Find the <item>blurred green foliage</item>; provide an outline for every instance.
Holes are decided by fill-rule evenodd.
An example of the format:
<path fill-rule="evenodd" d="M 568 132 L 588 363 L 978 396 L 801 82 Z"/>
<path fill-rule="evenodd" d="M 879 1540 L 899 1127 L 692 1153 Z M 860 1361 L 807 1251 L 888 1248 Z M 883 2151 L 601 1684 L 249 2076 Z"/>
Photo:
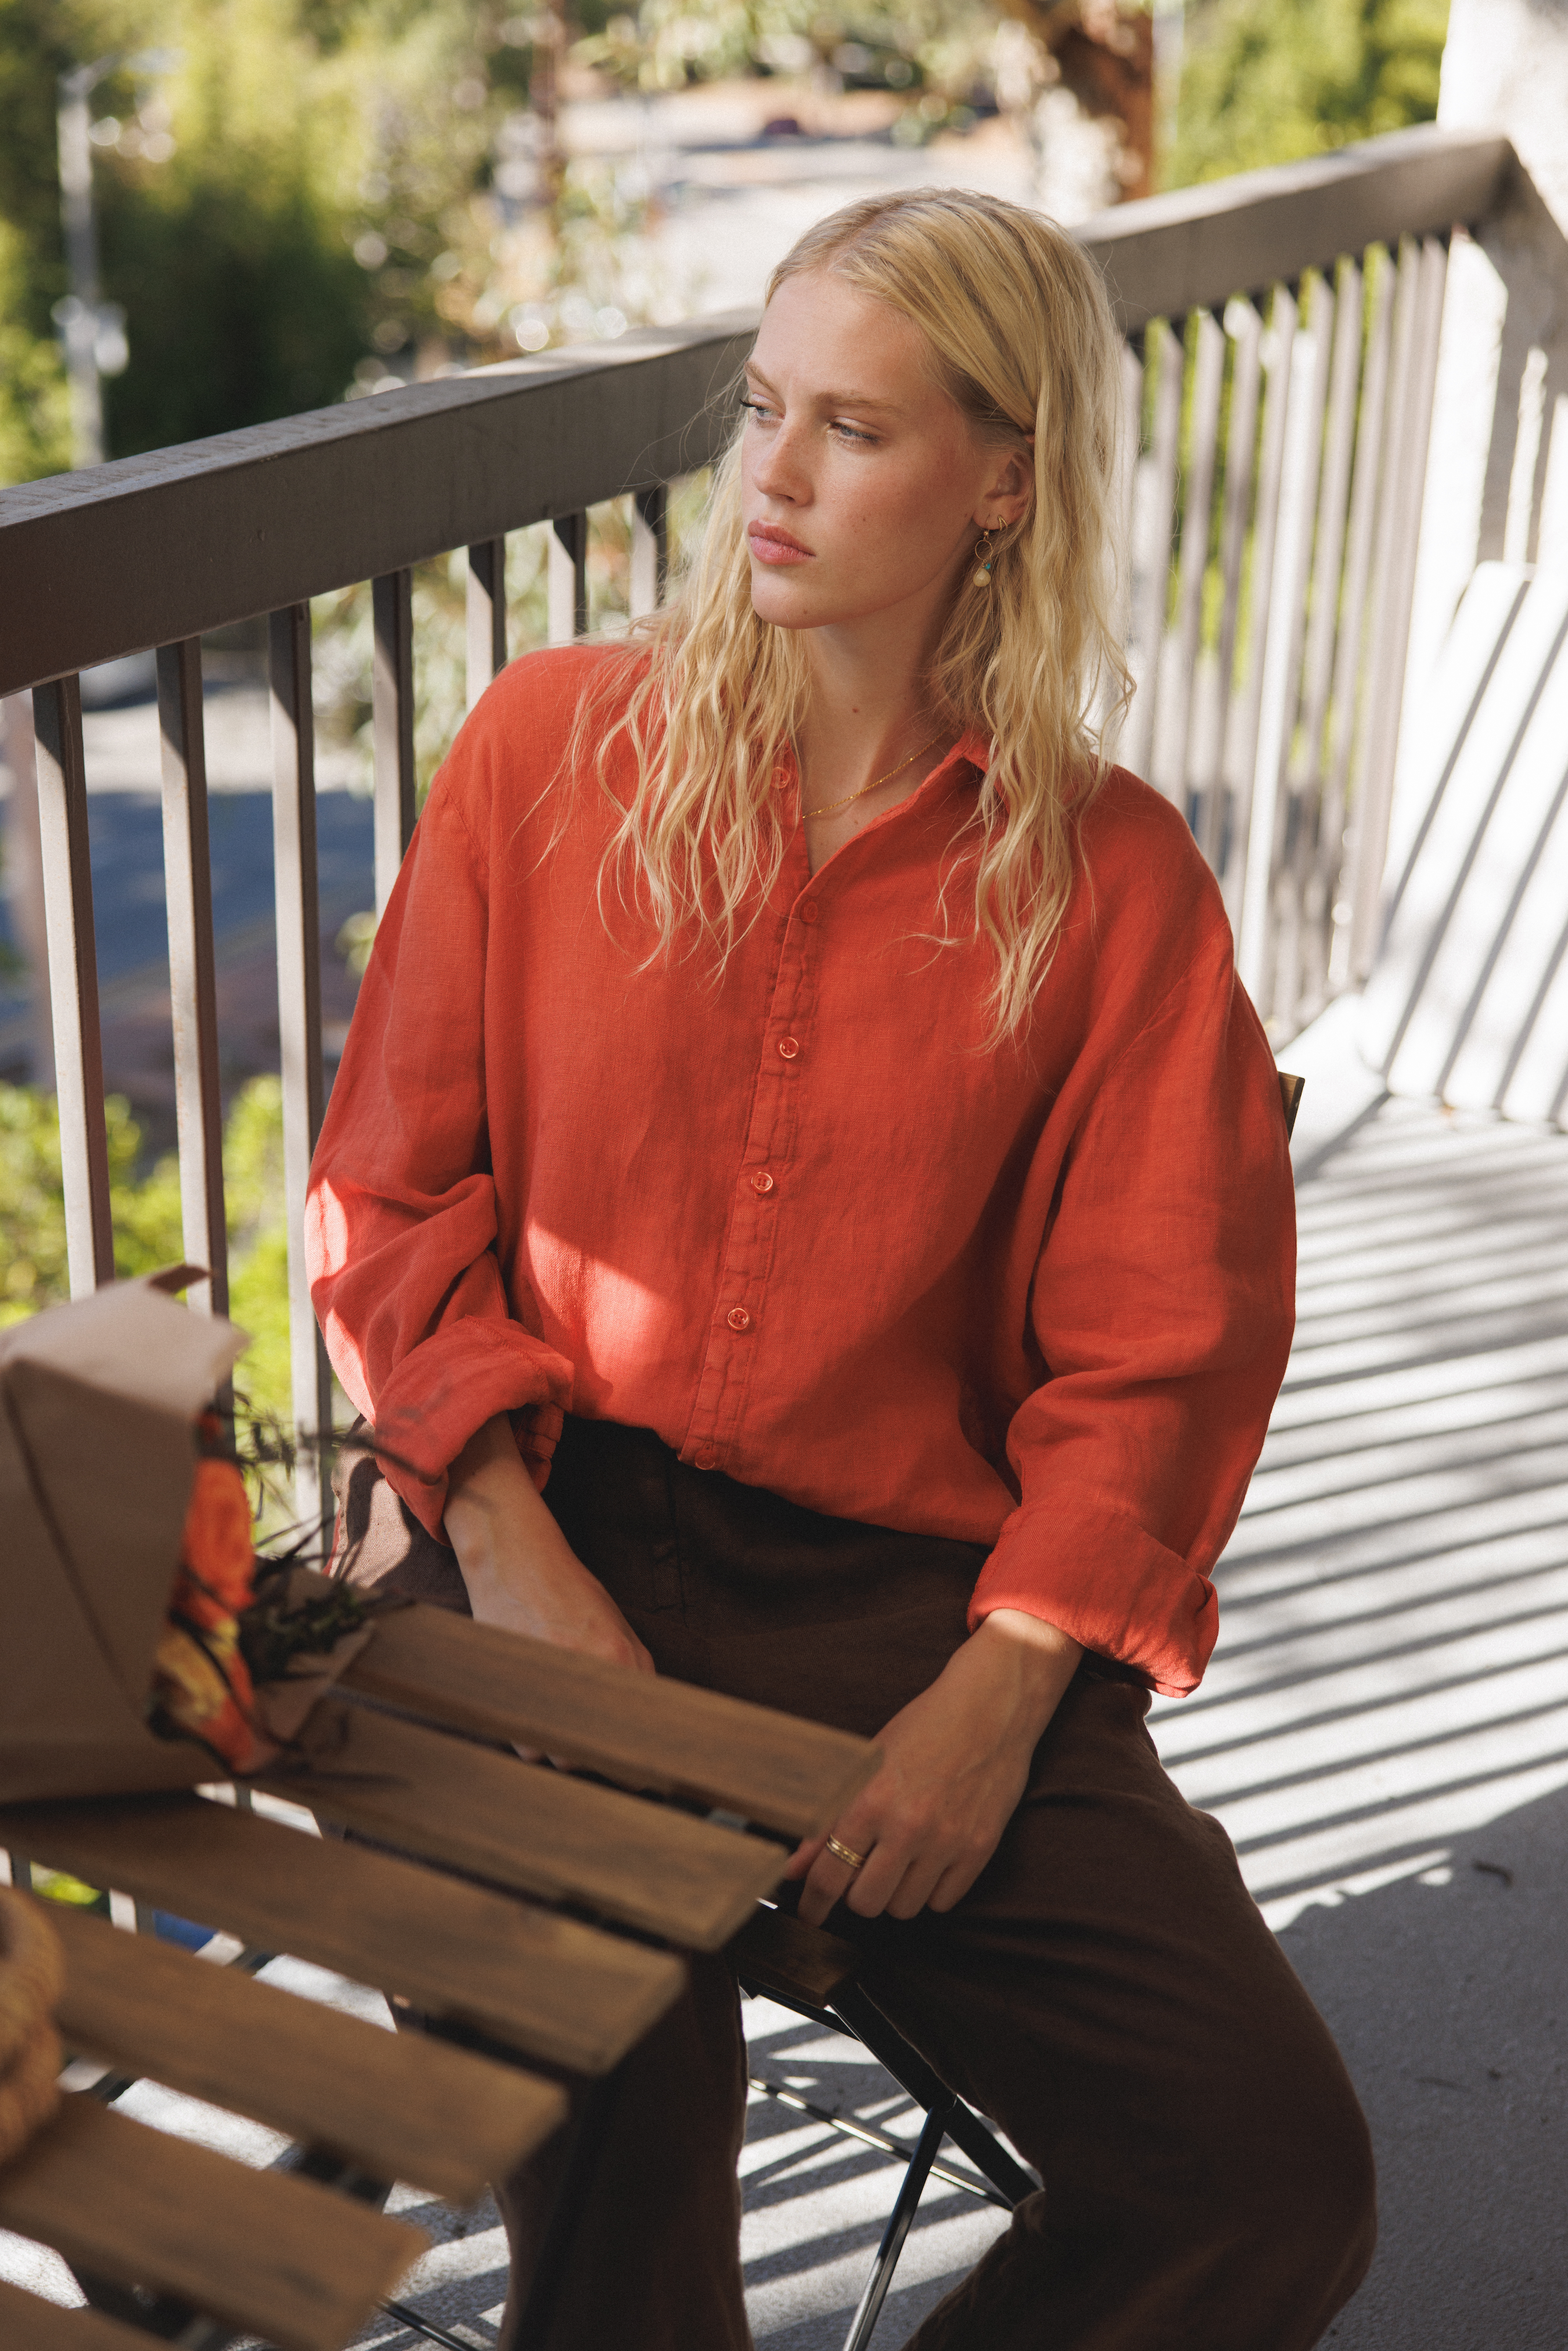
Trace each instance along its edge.
<path fill-rule="evenodd" d="M 710 0 L 699 8 L 684 0 L 643 0 L 635 11 L 611 15 L 601 34 L 580 44 L 579 57 L 610 70 L 623 86 L 649 92 L 678 89 L 689 81 L 754 72 L 811 76 L 820 82 L 889 89 L 908 100 L 900 126 L 906 144 L 974 119 L 970 100 L 985 102 L 999 10 L 982 0 L 851 0 L 848 5 L 823 5 L 823 0 Z"/>
<path fill-rule="evenodd" d="M 502 40 L 499 0 L 0 0 L 0 480 L 45 473 L 67 463 L 62 377 L 50 312 L 67 288 L 57 190 L 57 77 L 69 66 L 156 49 L 177 53 L 172 69 L 153 74 L 118 64 L 93 91 L 95 192 L 104 295 L 128 312 L 130 367 L 104 387 L 111 455 L 214 433 L 338 400 L 366 360 L 437 341 L 434 364 L 450 356 L 434 263 L 451 244 L 486 244 L 494 225 L 467 209 L 486 183 L 497 124 L 506 108 L 526 104 L 530 51 Z"/>
<path fill-rule="evenodd" d="M 619 332 L 685 307 L 660 279 L 643 235 L 650 190 L 636 157 L 548 159 L 528 102 L 556 20 L 502 0 L 0 0 L 0 481 L 55 471 L 68 460 L 63 372 L 50 313 L 66 290 L 55 146 L 57 75 L 72 64 L 119 57 L 94 91 L 94 172 L 104 296 L 127 312 L 130 365 L 104 386 L 109 447 L 117 455 L 294 413 L 391 380 Z M 1448 0 L 1188 0 L 1176 139 L 1160 175 L 1167 186 L 1318 152 L 1433 114 Z M 763 73 L 787 78 L 891 92 L 903 101 L 892 135 L 907 144 L 973 120 L 994 76 L 998 24 L 1014 10 L 978 0 L 571 0 L 572 60 L 647 94 L 727 73 Z M 157 73 L 124 62 L 152 47 L 178 56 Z"/>
<path fill-rule="evenodd" d="M 224 1149 L 231 1260 L 231 1315 L 252 1334 L 253 1344 L 236 1373 L 236 1383 L 257 1407 L 287 1417 L 289 1411 L 287 1248 L 283 1197 L 281 1087 L 276 1077 L 253 1080 L 237 1097 L 227 1119 Z M 0 1327 L 69 1297 L 57 1111 L 54 1098 L 33 1088 L 0 1086 Z M 124 1100 L 111 1096 L 106 1105 L 116 1271 L 123 1279 L 181 1261 L 183 1249 L 177 1162 L 172 1155 L 139 1173 L 140 1132 Z"/>
<path fill-rule="evenodd" d="M 1187 0 L 1176 140 L 1160 174 L 1162 186 L 1178 187 L 1270 164 L 1299 160 L 1436 117 L 1449 0 Z"/>

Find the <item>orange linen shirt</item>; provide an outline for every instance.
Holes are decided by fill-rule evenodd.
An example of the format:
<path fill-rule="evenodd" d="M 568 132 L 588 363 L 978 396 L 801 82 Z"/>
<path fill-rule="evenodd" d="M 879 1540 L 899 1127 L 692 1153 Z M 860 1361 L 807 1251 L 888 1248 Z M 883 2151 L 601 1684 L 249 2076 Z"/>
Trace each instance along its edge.
<path fill-rule="evenodd" d="M 541 1485 L 563 1411 L 652 1428 L 687 1462 L 855 1520 L 988 1545 L 971 1621 L 1001 1605 L 1032 1612 L 1176 1694 L 1197 1686 L 1217 1632 L 1211 1569 L 1233 1526 L 1286 1363 L 1292 1317 L 1294 1218 L 1273 1059 L 1236 973 L 1221 899 L 1178 811 L 1118 770 L 1087 815 L 1081 876 L 1027 1036 L 996 1049 L 988 1042 L 988 946 L 936 945 L 939 873 L 974 798 L 987 747 L 965 741 L 909 799 L 855 834 L 813 877 L 798 825 L 778 879 L 721 978 L 706 949 L 652 962 L 642 921 L 597 890 L 612 810 L 590 778 L 555 846 L 553 778 L 593 652 L 571 648 L 516 662 L 483 696 L 435 784 L 379 931 L 317 1151 L 306 1232 L 315 1301 L 339 1376 L 389 1451 L 388 1477 L 431 1531 L 441 1534 L 448 1464 L 483 1421 L 507 1410 Z M 964 876 L 947 895 L 963 930 Z"/>

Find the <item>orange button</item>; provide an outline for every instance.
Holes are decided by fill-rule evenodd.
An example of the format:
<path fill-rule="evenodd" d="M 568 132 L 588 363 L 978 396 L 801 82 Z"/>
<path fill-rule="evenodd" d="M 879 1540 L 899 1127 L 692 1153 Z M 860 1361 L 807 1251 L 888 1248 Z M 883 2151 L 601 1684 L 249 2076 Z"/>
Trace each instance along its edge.
<path fill-rule="evenodd" d="M 770 1174 L 764 1170 L 754 1172 L 750 1179 L 752 1187 L 758 1196 L 766 1196 L 775 1189 L 775 1180 Z"/>
<path fill-rule="evenodd" d="M 814 925 L 820 920 L 820 910 L 816 902 L 807 902 L 800 907 L 800 920 L 807 925 Z"/>
<path fill-rule="evenodd" d="M 696 1451 L 693 1458 L 695 1467 L 702 1470 L 711 1470 L 717 1466 L 718 1455 L 713 1448 L 705 1447 Z"/>
<path fill-rule="evenodd" d="M 800 1050 L 800 1042 L 794 1037 L 790 1036 L 783 1039 L 779 1041 L 778 1049 L 779 1055 L 788 1061 L 791 1061 L 799 1056 Z"/>
<path fill-rule="evenodd" d="M 745 1332 L 751 1327 L 752 1319 L 747 1310 L 741 1306 L 737 1306 L 728 1311 L 727 1321 L 730 1328 L 738 1332 Z"/>

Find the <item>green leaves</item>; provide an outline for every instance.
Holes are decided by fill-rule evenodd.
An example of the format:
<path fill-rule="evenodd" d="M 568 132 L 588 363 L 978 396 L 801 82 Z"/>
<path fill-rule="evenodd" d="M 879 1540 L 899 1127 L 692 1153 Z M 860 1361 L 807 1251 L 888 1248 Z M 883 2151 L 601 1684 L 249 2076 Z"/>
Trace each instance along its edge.
<path fill-rule="evenodd" d="M 1449 0 L 1195 0 L 1187 10 L 1175 150 L 1160 175 L 1163 186 L 1178 187 L 1272 163 L 1314 157 L 1339 146 L 1435 118 Z"/>

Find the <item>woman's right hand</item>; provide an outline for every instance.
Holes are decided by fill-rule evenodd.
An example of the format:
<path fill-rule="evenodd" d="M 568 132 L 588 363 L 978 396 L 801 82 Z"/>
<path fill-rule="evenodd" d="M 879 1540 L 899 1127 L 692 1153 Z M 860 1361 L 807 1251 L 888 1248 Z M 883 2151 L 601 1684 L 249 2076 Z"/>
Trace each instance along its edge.
<path fill-rule="evenodd" d="M 652 1658 L 604 1588 L 573 1553 L 519 1458 L 508 1420 L 503 1414 L 484 1424 L 451 1466 L 445 1522 L 476 1619 L 646 1673 L 655 1671 Z"/>

